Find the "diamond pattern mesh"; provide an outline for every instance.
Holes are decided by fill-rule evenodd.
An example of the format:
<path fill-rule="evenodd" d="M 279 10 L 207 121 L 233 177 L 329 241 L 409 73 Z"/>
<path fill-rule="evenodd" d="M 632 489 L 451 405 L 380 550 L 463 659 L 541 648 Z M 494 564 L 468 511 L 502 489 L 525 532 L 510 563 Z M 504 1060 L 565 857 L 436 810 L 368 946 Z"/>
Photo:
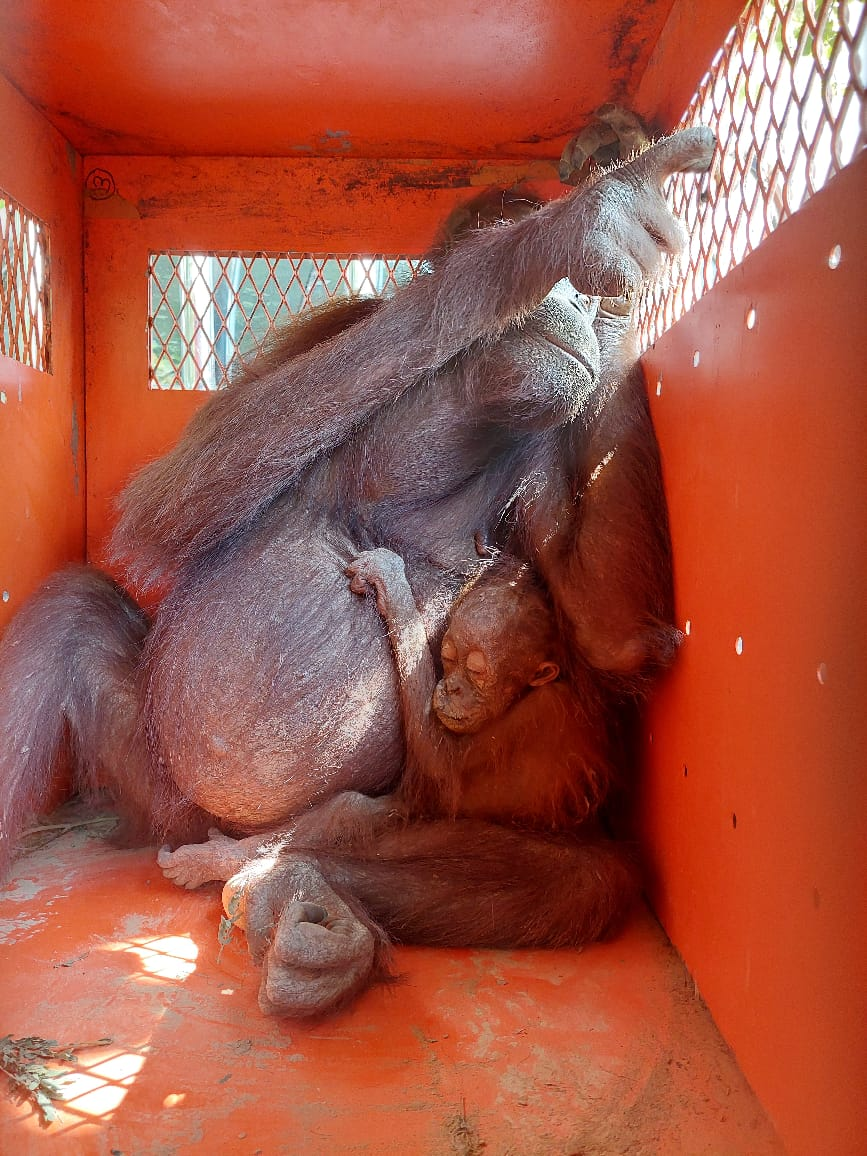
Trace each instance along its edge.
<path fill-rule="evenodd" d="M 322 256 L 235 252 L 231 253 L 152 253 L 149 264 L 150 308 L 149 321 L 150 387 L 156 389 L 213 390 L 228 385 L 230 368 L 237 359 L 258 346 L 276 329 L 309 306 L 352 295 L 363 296 L 389 295 L 397 286 L 411 279 L 422 263 L 417 260 L 376 256 Z"/>
<path fill-rule="evenodd" d="M 47 226 L 6 193 L 0 190 L 0 353 L 38 370 L 51 372 L 51 320 L 49 242 Z"/>
<path fill-rule="evenodd" d="M 689 246 L 671 266 L 669 274 L 649 289 L 639 307 L 644 349 L 650 345 L 707 291 L 858 154 L 865 144 L 865 84 L 867 80 L 867 13 L 864 1 L 768 0 L 750 3 L 728 36 L 679 126 L 706 124 L 715 129 L 721 145 L 713 171 L 701 180 L 676 175 L 666 189 L 669 203 L 688 231 Z"/>

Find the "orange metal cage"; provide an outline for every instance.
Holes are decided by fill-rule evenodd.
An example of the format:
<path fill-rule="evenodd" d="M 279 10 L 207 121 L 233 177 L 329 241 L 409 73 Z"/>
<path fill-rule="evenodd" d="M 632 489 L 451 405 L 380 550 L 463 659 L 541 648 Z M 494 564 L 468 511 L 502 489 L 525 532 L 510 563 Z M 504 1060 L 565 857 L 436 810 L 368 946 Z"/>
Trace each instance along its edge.
<path fill-rule="evenodd" d="M 867 635 L 867 399 L 863 386 L 865 4 L 816 2 L 676 3 L 600 6 L 618 36 L 605 43 L 603 75 L 657 129 L 706 120 L 722 137 L 718 165 L 708 181 L 673 181 L 670 196 L 691 237 L 683 260 L 643 302 L 644 366 L 663 455 L 675 548 L 678 622 L 687 635 L 679 662 L 655 698 L 645 727 L 637 814 L 652 904 L 790 1152 L 853 1156 L 864 1144 L 860 1105 L 867 1101 L 864 890 L 867 817 L 864 639 Z M 0 82 L 0 189 L 50 231 L 51 309 L 39 333 L 51 337 L 51 364 L 28 364 L 35 332 L 0 351 L 0 624 L 51 569 L 84 556 L 100 562 L 114 496 L 131 470 L 168 447 L 205 397 L 201 389 L 148 389 L 149 261 L 161 253 L 423 253 L 447 212 L 481 183 L 552 180 L 561 139 L 543 95 L 575 83 L 572 4 L 507 6 L 516 29 L 541 28 L 529 52 L 526 34 L 511 58 L 544 130 L 531 141 L 516 111 L 509 146 L 469 153 L 463 67 L 450 96 L 434 44 L 425 45 L 445 109 L 446 141 L 398 160 L 386 147 L 357 152 L 333 135 L 312 155 L 275 144 L 282 123 L 262 92 L 260 121 L 253 125 L 248 91 L 234 93 L 247 112 L 224 120 L 233 155 L 204 155 L 214 114 L 189 99 L 156 110 L 151 95 L 186 74 L 134 68 L 145 118 L 163 116 L 164 136 L 131 121 L 135 96 L 112 62 L 112 16 L 72 0 L 30 22 L 11 4 L 15 59 L 0 45 L 0 66 L 16 83 Z M 395 1064 L 439 1066 L 441 1084 L 505 1153 L 520 1112 L 506 1089 L 529 1061 L 515 1051 L 525 1025 L 540 1026 L 533 1080 L 564 1080 L 521 1132 L 518 1150 L 571 1151 L 562 1117 L 574 1109 L 579 1069 L 565 1054 L 597 1032 L 594 1007 L 620 1026 L 607 1061 L 630 1096 L 643 1083 L 623 1057 L 630 1030 L 656 1032 L 652 1092 L 681 1023 L 643 952 L 653 935 L 634 928 L 614 955 L 593 955 L 586 971 L 567 959 L 495 960 L 421 955 L 403 1029 L 401 1003 L 378 996 L 336 1030 L 342 1044 L 263 1028 L 267 1080 L 282 1080 L 297 1055 L 314 1064 L 297 1085 L 312 1103 L 324 1082 L 346 1097 L 339 1120 L 316 1114 L 324 1152 L 361 1130 L 378 1081 L 389 1087 L 388 1104 L 410 1114 L 413 1096 L 396 1094 Z M 7 913 L 42 924 L 14 929 L 4 1014 L 29 1032 L 43 991 L 71 1039 L 82 999 L 95 1017 L 111 1002 L 107 967 L 65 966 L 81 948 L 106 963 L 92 935 L 159 953 L 135 927 L 122 939 L 124 887 L 164 941 L 171 933 L 161 915 L 199 946 L 213 942 L 213 913 L 200 899 L 159 891 L 145 856 L 115 860 L 99 848 L 81 862 L 65 848 L 40 860 L 44 875 L 0 894 Z M 124 989 L 117 1023 L 133 1023 L 138 1057 L 152 1037 L 158 1046 L 126 1103 L 139 1131 L 167 1106 L 154 1089 L 174 1095 L 167 1040 L 192 1070 L 187 1093 L 212 1151 L 246 1151 L 212 1119 L 211 1066 L 197 1066 L 216 1040 L 194 1014 L 194 997 L 230 1042 L 248 1038 L 254 1003 L 233 1004 L 202 946 L 200 971 L 168 994 L 145 975 L 153 1007 Z M 112 84 L 132 128 L 110 130 L 69 112 L 77 89 L 61 71 L 28 101 L 20 44 L 33 40 L 35 58 L 63 60 L 76 38 L 59 24 L 94 26 L 92 90 Z M 722 1147 L 672 1109 L 675 1126 L 657 1132 L 657 1151 L 685 1151 L 777 1151 L 748 1112 Z M 172 34 L 235 61 L 228 6 L 190 1 Z M 15 250 L 18 303 L 39 321 L 28 294 L 37 258 L 26 227 L 7 214 L 4 245 Z M 518 1057 L 500 1081 L 458 1037 L 461 1023 L 495 1034 L 499 1057 Z M 441 18 L 481 56 L 488 50 L 460 4 L 449 2 Z M 394 106 L 383 99 L 369 115 L 367 140 L 395 128 Z M 437 1151 L 420 1116 L 408 1116 L 406 1151 Z M 239 1107 L 239 1133 L 255 1126 L 262 1073 L 252 1073 L 243 1090 L 257 1110 Z M 96 915 L 59 896 L 69 879 L 102 899 Z M 697 1076 L 684 1092 L 723 1117 L 727 1109 Z M 226 954 L 238 987 L 256 985 L 241 953 Z M 138 1076 L 114 1071 L 112 1054 L 100 1079 L 131 1089 Z M 612 94 L 591 92 L 599 54 L 587 66 L 587 112 Z M 485 127 L 507 107 L 499 89 L 478 118 Z M 196 1046 L 171 1035 L 172 1016 L 189 1019 Z M 407 1041 L 419 1024 L 426 1040 L 418 1056 Z M 544 1142 L 545 1104 L 559 1119 Z M 34 1153 L 53 1139 L 26 1133 Z M 379 1118 L 369 1134 L 383 1144 L 387 1129 Z M 354 1069 L 336 1055 L 358 1047 Z M 299 1126 L 287 1108 L 280 1126 Z"/>

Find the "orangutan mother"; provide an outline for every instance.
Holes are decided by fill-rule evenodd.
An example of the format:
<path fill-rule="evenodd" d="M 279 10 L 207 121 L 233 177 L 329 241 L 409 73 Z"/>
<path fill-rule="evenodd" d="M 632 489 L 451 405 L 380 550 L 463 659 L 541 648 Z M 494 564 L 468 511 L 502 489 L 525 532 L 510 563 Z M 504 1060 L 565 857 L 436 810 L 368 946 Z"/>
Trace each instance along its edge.
<path fill-rule="evenodd" d="M 132 816 L 181 840 L 217 819 L 238 834 L 274 827 L 340 791 L 381 792 L 401 771 L 403 743 L 396 681 L 387 638 L 374 605 L 347 597 L 345 568 L 361 551 L 384 546 L 401 555 L 417 605 L 435 639 L 459 588 L 477 564 L 479 539 L 527 558 L 544 581 L 573 654 L 593 675 L 583 726 L 607 727 L 614 684 L 621 699 L 673 655 L 668 537 L 656 446 L 642 389 L 624 363 L 622 322 L 593 316 L 584 295 L 617 295 L 634 288 L 681 239 L 659 190 L 668 173 L 706 169 L 715 142 L 706 129 L 692 129 L 662 142 L 638 158 L 518 222 L 478 232 L 445 252 L 434 269 L 326 340 L 298 338 L 294 356 L 211 398 L 171 453 L 144 469 L 126 490 L 113 546 L 136 581 L 168 588 L 151 627 L 130 597 L 93 569 L 68 571 L 50 580 L 13 622 L 0 649 L 0 774 L 4 811 L 0 836 L 9 847 L 27 813 L 43 801 L 59 748 L 68 734 L 86 782 L 108 783 Z M 439 850 L 469 861 L 474 850 L 455 829 Z"/>

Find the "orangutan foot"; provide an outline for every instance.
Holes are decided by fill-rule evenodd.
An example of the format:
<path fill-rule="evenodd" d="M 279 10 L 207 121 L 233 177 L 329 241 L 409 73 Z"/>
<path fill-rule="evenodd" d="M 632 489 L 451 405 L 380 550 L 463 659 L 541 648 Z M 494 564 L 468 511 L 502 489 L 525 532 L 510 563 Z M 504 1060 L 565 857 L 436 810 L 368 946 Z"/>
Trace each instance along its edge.
<path fill-rule="evenodd" d="M 325 881 L 315 859 L 290 854 L 263 872 L 261 860 L 254 862 L 228 883 L 225 892 L 243 893 L 243 917 L 251 953 L 263 964 L 258 1004 L 265 1014 L 301 1018 L 314 1017 L 336 1009 L 368 985 L 375 969 L 378 943 L 375 931 L 359 919 Z"/>
<path fill-rule="evenodd" d="M 237 840 L 225 835 L 216 828 L 208 830 L 208 839 L 206 843 L 184 845 L 173 851 L 166 845 L 159 849 L 157 862 L 166 877 L 179 886 L 192 889 L 210 881 L 225 881 L 238 872 L 249 860 L 254 849 L 250 847 L 250 840 Z M 257 847 L 260 840 L 254 840 Z"/>

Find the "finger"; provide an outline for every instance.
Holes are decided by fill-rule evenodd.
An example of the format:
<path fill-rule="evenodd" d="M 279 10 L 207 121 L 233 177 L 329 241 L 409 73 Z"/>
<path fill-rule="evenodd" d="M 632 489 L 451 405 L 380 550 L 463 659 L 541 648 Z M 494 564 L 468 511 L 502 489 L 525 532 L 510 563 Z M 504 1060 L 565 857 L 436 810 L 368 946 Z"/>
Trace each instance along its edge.
<path fill-rule="evenodd" d="M 652 181 L 660 185 L 675 172 L 704 172 L 709 170 L 716 144 L 716 139 L 712 131 L 704 126 L 696 126 L 676 133 L 650 147 L 629 163 L 616 171 L 618 175 L 628 175 L 641 182 Z"/>
<path fill-rule="evenodd" d="M 667 249 L 666 243 L 657 233 L 654 226 L 652 235 L 644 228 L 632 229 L 624 239 L 624 248 L 626 253 L 635 263 L 641 271 L 643 278 L 653 274 L 660 262 L 660 251 Z"/>
<path fill-rule="evenodd" d="M 334 970 L 345 971 L 352 967 L 362 967 L 369 970 L 373 963 L 375 945 L 372 932 L 358 921 L 339 920 L 330 928 L 303 922 L 287 927 L 281 922 L 276 930 L 269 957 L 283 968 L 295 968 L 322 972 Z"/>
<path fill-rule="evenodd" d="M 173 857 L 173 853 L 168 845 L 163 845 L 158 851 L 157 858 L 157 862 L 160 867 L 164 868 L 171 865 Z"/>
<path fill-rule="evenodd" d="M 349 585 L 350 590 L 355 593 L 361 595 L 366 595 L 369 588 L 367 579 L 356 573 L 352 578 Z"/>
<path fill-rule="evenodd" d="M 653 187 L 645 186 L 644 197 L 640 199 L 637 209 L 638 220 L 657 249 L 670 254 L 678 253 L 685 245 L 686 235 L 682 225 L 669 210 L 660 191 Z"/>
<path fill-rule="evenodd" d="M 256 963 L 260 963 L 270 942 L 275 917 L 275 913 L 268 894 L 269 887 L 261 885 L 248 890 L 245 897 L 245 909 L 246 933 L 249 952 Z"/>
<path fill-rule="evenodd" d="M 608 250 L 605 254 L 605 266 L 595 273 L 593 284 L 601 296 L 614 297 L 634 294 L 645 280 L 644 269 L 625 251 L 627 247 L 624 243 L 624 251 Z"/>
<path fill-rule="evenodd" d="M 219 839 L 224 837 L 222 832 L 216 827 L 208 828 L 207 836 L 209 840 Z"/>

